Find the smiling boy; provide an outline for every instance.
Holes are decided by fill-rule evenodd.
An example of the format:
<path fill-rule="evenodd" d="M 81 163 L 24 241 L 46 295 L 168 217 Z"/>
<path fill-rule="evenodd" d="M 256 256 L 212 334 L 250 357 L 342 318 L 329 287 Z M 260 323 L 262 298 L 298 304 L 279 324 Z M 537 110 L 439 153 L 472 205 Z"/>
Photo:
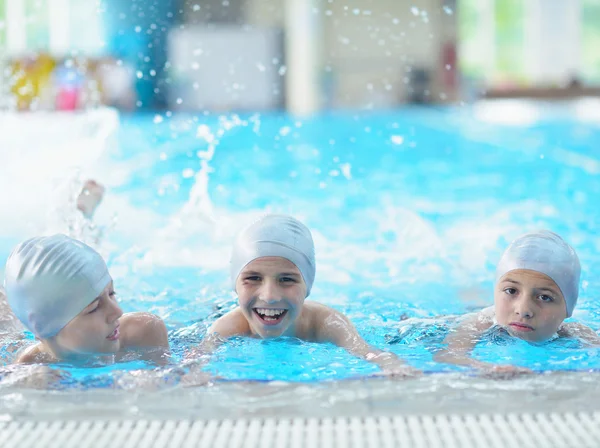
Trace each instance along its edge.
<path fill-rule="evenodd" d="M 295 218 L 283 215 L 267 215 L 243 230 L 236 239 L 232 253 L 230 271 L 232 285 L 238 296 L 239 306 L 216 321 L 209 330 L 205 340 L 198 349 L 194 350 L 192 356 L 211 353 L 222 340 L 235 336 L 247 336 L 261 338 L 274 338 L 284 336 L 295 337 L 309 342 L 332 343 L 344 348 L 354 355 L 379 365 L 384 374 L 410 375 L 416 372 L 393 354 L 379 350 L 366 343 L 358 333 L 347 317 L 335 310 L 317 302 L 304 300 L 310 295 L 316 273 L 314 246 L 310 230 Z"/>

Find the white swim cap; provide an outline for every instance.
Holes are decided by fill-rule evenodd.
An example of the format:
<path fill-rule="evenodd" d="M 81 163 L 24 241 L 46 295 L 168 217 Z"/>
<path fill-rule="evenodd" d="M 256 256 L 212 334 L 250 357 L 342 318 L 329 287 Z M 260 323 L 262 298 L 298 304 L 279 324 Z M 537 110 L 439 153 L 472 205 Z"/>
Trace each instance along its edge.
<path fill-rule="evenodd" d="M 7 262 L 4 281 L 8 302 L 15 314 L 28 330 L 40 338 L 48 338 L 54 336 L 86 307 L 98 297 L 111 280 L 107 267 L 103 259 L 95 250 L 81 242 L 64 235 L 55 235 L 47 237 L 36 237 L 19 244 L 10 255 Z"/>
<path fill-rule="evenodd" d="M 233 247 L 230 265 L 231 282 L 234 290 L 237 278 L 244 267 L 255 259 L 263 257 L 282 257 L 295 264 L 300 271 L 307 287 L 307 298 L 309 295 L 314 281 L 316 267 L 314 245 L 310 230 L 298 220 L 290 216 L 284 215 L 266 215 L 240 232 Z"/>
<path fill-rule="evenodd" d="M 564 297 L 566 304 L 567 317 L 571 316 L 576 304 L 578 296 L 580 276 L 580 265 L 578 257 L 574 249 L 559 236 L 552 232 L 544 230 L 526 234 L 514 240 L 504 252 L 496 268 L 496 283 L 508 272 L 520 269 L 537 271 L 550 277 L 559 287 Z"/>

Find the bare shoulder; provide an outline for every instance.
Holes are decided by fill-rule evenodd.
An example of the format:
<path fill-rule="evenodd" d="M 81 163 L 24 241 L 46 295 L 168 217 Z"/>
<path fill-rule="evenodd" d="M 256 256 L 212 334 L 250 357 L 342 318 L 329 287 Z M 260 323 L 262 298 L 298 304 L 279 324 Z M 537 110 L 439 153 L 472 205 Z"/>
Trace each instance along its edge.
<path fill-rule="evenodd" d="M 336 310 L 328 306 L 318 302 L 312 301 L 306 301 L 303 306 L 303 317 L 305 317 L 314 325 L 321 325 L 326 323 L 328 319 L 330 319 L 338 317 L 342 319 L 347 320 L 347 319 L 343 314 Z"/>
<path fill-rule="evenodd" d="M 330 307 L 320 303 L 312 301 L 306 301 L 303 307 L 298 336 L 303 339 L 317 342 L 330 341 L 337 338 L 340 334 L 346 335 L 351 328 L 353 328 L 348 318 L 340 312 Z"/>
<path fill-rule="evenodd" d="M 223 338 L 226 338 L 239 335 L 248 335 L 250 332 L 250 327 L 246 318 L 242 313 L 241 308 L 237 307 L 215 321 L 208 331 L 208 334 L 215 334 Z"/>
<path fill-rule="evenodd" d="M 39 364 L 50 363 L 56 361 L 52 356 L 45 352 L 41 350 L 41 346 L 39 342 L 35 344 L 25 348 L 17 355 L 17 359 L 15 361 L 16 364 L 34 364 L 41 363 Z"/>
<path fill-rule="evenodd" d="M 168 339 L 167 330 L 163 320 L 159 317 L 153 314 L 145 312 L 137 312 L 133 313 L 127 313 L 120 318 L 121 348 L 144 347 L 168 347 Z"/>
<path fill-rule="evenodd" d="M 578 322 L 567 322 L 562 324 L 558 331 L 558 335 L 562 337 L 568 337 L 579 338 L 585 342 L 590 343 L 594 345 L 600 345 L 600 336 L 591 328 L 585 325 Z"/>
<path fill-rule="evenodd" d="M 494 307 L 489 307 L 475 313 L 471 313 L 464 316 L 460 319 L 457 325 L 445 338 L 444 342 L 453 344 L 460 343 L 471 345 L 474 339 L 494 325 Z"/>
<path fill-rule="evenodd" d="M 480 331 L 484 331 L 489 328 L 494 324 L 495 312 L 493 306 L 484 309 L 478 312 L 471 313 L 466 315 L 461 319 L 459 324 L 459 328 L 469 328 L 472 330 Z"/>

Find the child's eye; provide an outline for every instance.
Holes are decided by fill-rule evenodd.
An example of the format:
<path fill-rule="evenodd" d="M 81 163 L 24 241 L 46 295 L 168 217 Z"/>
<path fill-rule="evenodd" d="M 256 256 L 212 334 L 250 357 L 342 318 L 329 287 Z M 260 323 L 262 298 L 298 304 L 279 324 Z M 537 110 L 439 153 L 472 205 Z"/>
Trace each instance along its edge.
<path fill-rule="evenodd" d="M 290 283 L 295 282 L 295 279 L 290 277 L 282 277 L 280 280 L 281 282 L 286 283 Z"/>
<path fill-rule="evenodd" d="M 116 300 L 117 293 L 114 291 L 113 291 L 109 293 L 109 297 L 114 299 Z"/>
<path fill-rule="evenodd" d="M 539 295 L 538 297 L 541 301 L 546 302 L 552 302 L 554 301 L 553 297 L 546 295 Z"/>
<path fill-rule="evenodd" d="M 245 278 L 245 280 L 250 281 L 260 281 L 260 277 L 258 276 L 249 276 Z"/>
<path fill-rule="evenodd" d="M 92 310 L 88 311 L 87 315 L 88 314 L 91 314 L 97 311 L 99 307 L 99 305 L 96 305 Z"/>
<path fill-rule="evenodd" d="M 506 293 L 510 295 L 513 295 L 517 293 L 517 290 L 514 288 L 507 288 L 503 291 Z"/>

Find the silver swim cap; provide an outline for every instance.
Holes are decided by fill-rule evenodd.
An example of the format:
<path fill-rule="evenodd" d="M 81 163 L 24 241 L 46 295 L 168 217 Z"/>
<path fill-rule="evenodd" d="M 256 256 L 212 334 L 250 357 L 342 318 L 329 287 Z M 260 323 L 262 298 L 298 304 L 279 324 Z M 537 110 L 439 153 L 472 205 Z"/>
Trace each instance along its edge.
<path fill-rule="evenodd" d="M 266 215 L 240 232 L 234 244 L 230 264 L 230 271 L 232 286 L 234 290 L 237 278 L 244 267 L 255 259 L 263 257 L 282 257 L 295 264 L 300 271 L 307 287 L 307 298 L 309 295 L 314 281 L 316 267 L 314 245 L 310 230 L 298 220 L 290 216 L 284 215 Z"/>
<path fill-rule="evenodd" d="M 95 250 L 81 242 L 64 235 L 55 235 L 47 237 L 36 237 L 19 244 L 10 255 L 7 262 L 4 281 L 8 302 L 13 311 L 26 328 L 40 338 L 48 338 L 54 336 L 86 307 L 98 297 L 111 280 L 107 267 L 103 259 Z"/>
<path fill-rule="evenodd" d="M 552 232 L 544 230 L 523 235 L 512 242 L 503 254 L 496 268 L 496 283 L 508 272 L 520 269 L 537 271 L 550 277 L 559 287 L 564 297 L 566 304 L 567 317 L 571 316 L 576 304 L 578 296 L 580 276 L 580 265 L 578 257 L 574 249 L 559 236 Z"/>

